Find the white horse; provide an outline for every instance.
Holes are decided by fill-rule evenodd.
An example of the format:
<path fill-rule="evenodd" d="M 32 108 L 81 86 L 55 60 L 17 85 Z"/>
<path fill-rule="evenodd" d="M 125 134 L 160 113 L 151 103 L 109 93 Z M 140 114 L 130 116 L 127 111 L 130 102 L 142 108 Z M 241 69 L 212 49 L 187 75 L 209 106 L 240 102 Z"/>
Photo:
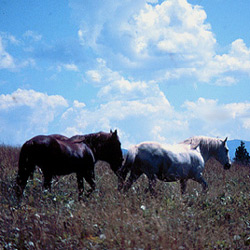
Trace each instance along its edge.
<path fill-rule="evenodd" d="M 128 152 L 124 163 L 119 172 L 119 179 L 118 188 L 120 191 L 123 187 L 126 192 L 131 186 L 143 173 L 146 174 L 149 180 L 149 190 L 154 194 L 154 188 L 157 178 L 162 181 L 171 182 L 180 180 L 182 194 L 186 189 L 187 179 L 193 179 L 202 185 L 204 192 L 208 186 L 202 175 L 206 161 L 211 157 L 213 157 L 223 165 L 225 169 L 230 169 L 231 164 L 226 144 L 227 138 L 224 140 L 205 137 L 193 137 L 173 146 L 168 145 L 164 145 L 154 142 L 147 142 L 141 143 L 130 148 Z M 124 185 L 124 183 L 127 175 L 130 170 L 130 176 Z"/>

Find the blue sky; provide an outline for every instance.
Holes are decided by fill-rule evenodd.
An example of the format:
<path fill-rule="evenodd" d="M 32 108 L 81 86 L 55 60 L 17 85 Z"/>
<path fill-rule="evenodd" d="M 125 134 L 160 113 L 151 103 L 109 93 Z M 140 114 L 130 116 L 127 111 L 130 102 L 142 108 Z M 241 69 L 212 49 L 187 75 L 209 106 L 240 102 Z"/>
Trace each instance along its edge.
<path fill-rule="evenodd" d="M 228 137 L 232 139 L 250 140 L 250 49 L 249 16 L 250 2 L 245 0 L 234 1 L 212 0 L 173 0 L 159 1 L 155 0 L 119 1 L 112 0 L 28 1 L 13 0 L 0 2 L 0 143 L 21 145 L 28 139 L 38 134 L 60 133 L 69 136 L 113 129 L 118 129 L 123 148 L 144 141 L 155 141 L 167 143 L 178 142 L 194 135 L 204 135 L 216 137 Z"/>

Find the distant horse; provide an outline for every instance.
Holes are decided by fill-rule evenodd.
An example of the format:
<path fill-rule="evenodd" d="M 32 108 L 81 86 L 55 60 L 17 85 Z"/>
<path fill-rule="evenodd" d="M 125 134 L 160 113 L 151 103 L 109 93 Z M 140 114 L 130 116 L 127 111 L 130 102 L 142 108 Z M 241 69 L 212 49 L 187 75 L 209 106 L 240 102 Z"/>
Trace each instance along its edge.
<path fill-rule="evenodd" d="M 51 136 L 60 140 L 67 140 L 73 142 L 82 142 L 86 144 L 92 151 L 94 155 L 96 161 L 100 160 L 109 163 L 111 168 L 116 175 L 118 170 L 121 166 L 123 161 L 123 156 L 121 148 L 121 144 L 119 140 L 119 138 L 117 134 L 117 130 L 116 129 L 113 133 L 110 129 L 110 133 L 102 132 L 95 133 L 84 135 L 76 135 L 70 138 L 60 135 L 51 135 Z"/>
<path fill-rule="evenodd" d="M 44 178 L 44 188 L 51 189 L 51 181 L 54 176 L 71 174 L 76 172 L 79 192 L 79 200 L 84 192 L 84 184 L 83 177 L 90 184 L 91 188 L 88 192 L 89 195 L 95 188 L 95 181 L 94 167 L 95 161 L 94 156 L 90 148 L 85 144 L 81 142 L 62 141 L 50 136 L 39 135 L 33 138 L 24 143 L 20 151 L 18 172 L 16 180 L 16 193 L 18 198 L 20 199 L 26 186 L 28 179 L 34 171 L 37 165 L 42 170 Z"/>
<path fill-rule="evenodd" d="M 118 172 L 119 176 L 119 190 L 123 188 L 126 192 L 131 186 L 143 173 L 146 174 L 149 180 L 149 190 L 154 194 L 154 189 L 157 178 L 162 181 L 171 182 L 180 180 L 181 188 L 181 193 L 185 192 L 188 179 L 193 179 L 202 185 L 204 191 L 209 187 L 202 175 L 206 161 L 211 157 L 213 157 L 223 165 L 225 169 L 230 169 L 231 164 L 226 143 L 227 138 L 223 140 L 205 137 L 193 137 L 181 143 L 172 146 L 168 145 L 163 145 L 153 142 L 146 142 L 133 146 L 128 152 L 124 164 Z M 130 170 L 130 175 L 126 183 L 124 184 L 127 175 Z"/>

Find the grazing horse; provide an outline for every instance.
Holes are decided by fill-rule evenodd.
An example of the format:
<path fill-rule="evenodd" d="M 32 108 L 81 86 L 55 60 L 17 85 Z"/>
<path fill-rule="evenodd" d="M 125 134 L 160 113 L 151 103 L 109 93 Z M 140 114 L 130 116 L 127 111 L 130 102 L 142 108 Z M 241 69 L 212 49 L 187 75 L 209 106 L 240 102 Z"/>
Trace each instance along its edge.
<path fill-rule="evenodd" d="M 149 180 L 149 190 L 154 194 L 154 188 L 157 178 L 162 181 L 171 182 L 180 180 L 182 194 L 186 189 L 187 179 L 193 179 L 202 185 L 204 192 L 208 186 L 202 175 L 206 161 L 211 157 L 213 157 L 223 165 L 225 169 L 230 169 L 231 164 L 226 143 L 227 138 L 223 140 L 205 137 L 194 137 L 175 145 L 163 145 L 153 142 L 146 142 L 133 146 L 128 152 L 124 164 L 118 172 L 119 179 L 118 184 L 118 188 L 127 191 L 131 186 L 143 173 L 146 174 Z M 124 186 L 124 182 L 129 171 L 130 171 L 130 175 Z"/>
<path fill-rule="evenodd" d="M 44 188 L 51 189 L 51 181 L 54 176 L 71 174 L 76 172 L 79 192 L 79 200 L 84 192 L 84 184 L 83 177 L 90 184 L 91 188 L 88 192 L 88 196 L 95 188 L 95 181 L 94 167 L 95 161 L 94 156 L 90 148 L 85 144 L 81 142 L 62 141 L 50 136 L 39 135 L 29 140 L 22 146 L 19 158 L 19 167 L 16 182 L 16 192 L 18 199 L 20 199 L 26 186 L 28 178 L 32 175 L 37 165 L 42 170 L 44 178 Z"/>
<path fill-rule="evenodd" d="M 116 175 L 118 170 L 121 166 L 123 161 L 123 156 L 121 148 L 121 144 L 119 140 L 119 138 L 117 134 L 117 130 L 116 129 L 113 133 L 111 129 L 110 133 L 102 132 L 95 133 L 84 135 L 76 135 L 70 138 L 60 135 L 51 135 L 51 136 L 60 140 L 67 140 L 73 142 L 82 142 L 86 144 L 92 151 L 94 155 L 96 161 L 100 160 L 109 163 L 111 168 Z"/>

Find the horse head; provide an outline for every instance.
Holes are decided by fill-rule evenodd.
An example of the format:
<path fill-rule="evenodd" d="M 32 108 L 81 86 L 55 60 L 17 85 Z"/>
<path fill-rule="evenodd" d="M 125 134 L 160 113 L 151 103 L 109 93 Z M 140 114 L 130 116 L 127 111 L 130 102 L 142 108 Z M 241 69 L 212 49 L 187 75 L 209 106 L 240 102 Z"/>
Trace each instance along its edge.
<path fill-rule="evenodd" d="M 110 130 L 110 133 L 107 134 L 107 138 L 102 146 L 102 156 L 101 158 L 109 163 L 112 170 L 117 174 L 118 169 L 121 167 L 123 160 L 123 156 L 121 148 L 121 144 L 118 137 L 117 130 L 114 131 Z"/>
<path fill-rule="evenodd" d="M 228 138 L 227 139 L 227 136 L 225 140 L 219 140 L 218 149 L 216 150 L 215 159 L 221 163 L 224 167 L 225 170 L 230 169 L 231 165 L 231 161 L 229 155 L 229 150 L 226 144 L 226 142 Z"/>

